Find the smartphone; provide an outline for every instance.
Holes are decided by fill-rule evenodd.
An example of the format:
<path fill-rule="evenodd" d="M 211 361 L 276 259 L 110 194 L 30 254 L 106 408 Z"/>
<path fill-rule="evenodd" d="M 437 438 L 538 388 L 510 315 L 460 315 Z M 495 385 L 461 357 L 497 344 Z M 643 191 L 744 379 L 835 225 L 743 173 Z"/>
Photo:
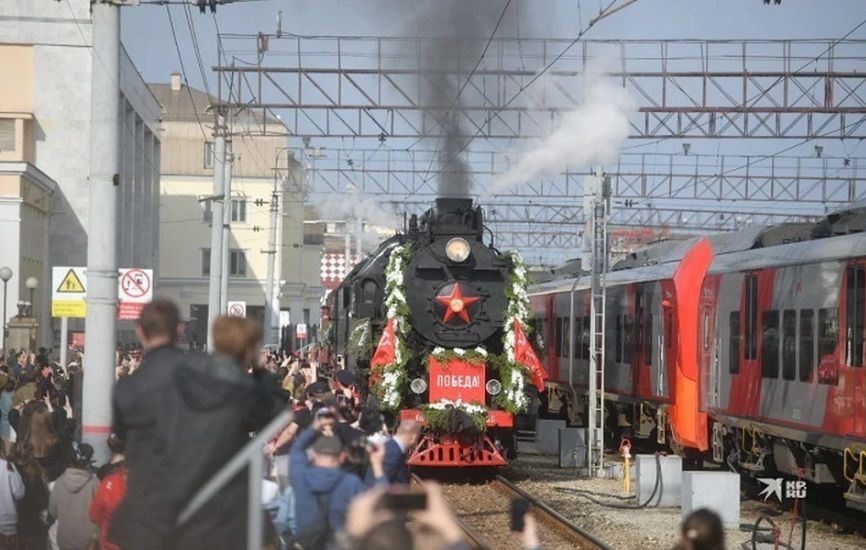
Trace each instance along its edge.
<path fill-rule="evenodd" d="M 383 495 L 383 505 L 386 509 L 393 510 L 423 510 L 427 508 L 427 496 L 426 492 L 409 490 L 392 490 Z"/>
<path fill-rule="evenodd" d="M 511 510 L 510 527 L 512 532 L 522 532 L 524 529 L 524 517 L 530 508 L 530 503 L 526 499 L 520 498 L 516 498 L 511 501 Z"/>

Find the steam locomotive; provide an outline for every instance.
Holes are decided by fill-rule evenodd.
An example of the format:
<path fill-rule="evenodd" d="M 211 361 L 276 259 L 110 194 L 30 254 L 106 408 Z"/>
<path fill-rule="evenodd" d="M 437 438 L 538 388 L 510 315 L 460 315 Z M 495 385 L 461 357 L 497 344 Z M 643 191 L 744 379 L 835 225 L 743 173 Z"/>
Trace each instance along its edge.
<path fill-rule="evenodd" d="M 866 510 L 866 218 L 866 203 L 832 215 L 819 224 L 748 228 L 743 231 L 663 245 L 628 257 L 608 274 L 605 319 L 605 387 L 607 436 L 615 445 L 625 436 L 646 447 L 663 445 L 688 458 L 719 462 L 739 471 L 765 477 L 788 476 L 839 489 L 849 507 Z M 585 417 L 590 345 L 590 280 L 586 278 L 552 280 L 530 289 L 532 308 L 541 335 L 549 344 L 542 358 L 556 392 L 560 391 L 573 423 L 580 425 Z"/>
<path fill-rule="evenodd" d="M 331 352 L 344 357 L 346 366 L 370 387 L 371 398 L 394 417 L 416 420 L 426 427 L 422 440 L 407 462 L 414 466 L 504 466 L 515 448 L 513 436 L 514 415 L 528 399 L 516 393 L 534 391 L 529 385 L 515 389 L 513 369 L 496 368 L 500 356 L 514 357 L 506 351 L 509 331 L 520 330 L 519 321 L 509 321 L 508 312 L 515 307 L 507 296 L 509 285 L 514 284 L 515 255 L 500 253 L 492 243 L 484 244 L 484 219 L 481 207 L 473 207 L 471 199 L 439 198 L 426 214 L 411 217 L 406 232 L 386 240 L 371 254 L 357 265 L 327 298 L 331 316 L 330 340 Z"/>

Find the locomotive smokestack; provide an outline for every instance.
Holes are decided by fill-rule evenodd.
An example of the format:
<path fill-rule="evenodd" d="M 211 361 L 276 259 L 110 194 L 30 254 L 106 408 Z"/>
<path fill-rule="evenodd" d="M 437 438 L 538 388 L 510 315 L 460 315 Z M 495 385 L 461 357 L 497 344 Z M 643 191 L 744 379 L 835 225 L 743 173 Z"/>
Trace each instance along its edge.
<path fill-rule="evenodd" d="M 436 151 L 431 170 L 438 170 L 438 197 L 467 198 L 471 196 L 471 184 L 469 168 L 465 160 L 464 148 L 467 142 L 467 132 L 463 122 L 462 106 L 476 102 L 472 86 L 463 86 L 469 72 L 479 59 L 486 41 L 482 36 L 495 26 L 501 10 L 497 7 L 493 8 L 464 0 L 445 0 L 435 3 L 435 9 L 425 12 L 415 23 L 415 36 L 436 36 L 440 39 L 423 41 L 422 52 L 422 69 L 426 71 L 422 96 L 423 106 L 430 124 L 440 129 L 441 137 L 434 139 L 431 144 Z M 485 68 L 483 61 L 478 69 Z"/>

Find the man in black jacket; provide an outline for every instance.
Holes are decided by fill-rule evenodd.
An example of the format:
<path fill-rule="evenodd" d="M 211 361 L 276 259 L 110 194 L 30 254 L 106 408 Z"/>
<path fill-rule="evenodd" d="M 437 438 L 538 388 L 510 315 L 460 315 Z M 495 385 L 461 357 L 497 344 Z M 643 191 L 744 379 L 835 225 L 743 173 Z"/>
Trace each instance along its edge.
<path fill-rule="evenodd" d="M 176 514 L 166 496 L 170 476 L 168 471 L 171 460 L 167 447 L 169 427 L 178 410 L 174 378 L 177 369 L 189 359 L 175 346 L 178 333 L 179 313 L 172 301 L 156 300 L 145 306 L 136 325 L 136 333 L 146 353 L 144 360 L 135 373 L 119 381 L 115 388 L 113 403 L 113 432 L 126 444 L 126 459 L 128 468 L 126 496 L 112 517 L 108 539 L 125 550 L 161 550 L 174 526 Z"/>
<path fill-rule="evenodd" d="M 211 357 L 199 354 L 183 354 L 174 345 L 178 322 L 177 310 L 171 302 L 157 301 L 145 307 L 138 325 L 139 337 L 147 352 L 144 362 L 133 374 L 118 382 L 115 394 L 115 432 L 127 441 L 126 461 L 128 466 L 127 495 L 112 518 L 109 539 L 125 550 L 152 550 L 194 548 L 233 549 L 242 547 L 246 532 L 246 473 L 239 474 L 185 525 L 177 527 L 177 517 L 199 488 L 225 464 L 248 440 L 249 433 L 260 429 L 281 410 L 276 382 L 259 373 L 248 375 L 241 358 L 221 354 Z M 254 345 L 260 334 L 245 324 L 246 320 L 228 321 L 221 317 L 215 325 L 224 326 L 225 340 L 232 342 L 245 341 L 247 347 Z M 247 332 L 238 337 L 238 330 Z"/>

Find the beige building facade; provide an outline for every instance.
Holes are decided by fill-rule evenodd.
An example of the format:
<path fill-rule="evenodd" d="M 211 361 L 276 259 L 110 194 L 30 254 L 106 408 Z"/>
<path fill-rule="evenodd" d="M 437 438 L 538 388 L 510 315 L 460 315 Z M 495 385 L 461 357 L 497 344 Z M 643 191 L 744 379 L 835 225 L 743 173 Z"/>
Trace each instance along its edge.
<path fill-rule="evenodd" d="M 233 155 L 231 185 L 228 302 L 245 302 L 248 317 L 264 322 L 271 211 L 275 189 L 280 214 L 277 218 L 276 278 L 280 285 L 280 311 L 283 324 L 304 322 L 313 327 L 319 323 L 319 304 L 324 291 L 319 282 L 319 267 L 322 239 L 309 223 L 305 232 L 305 189 L 303 171 L 285 147 L 285 137 L 261 136 L 261 124 L 277 126 L 279 121 L 254 119 L 246 113 L 233 113 L 231 117 L 231 150 Z M 176 300 L 180 305 L 183 317 L 188 321 L 187 336 L 194 347 L 203 345 L 206 340 L 208 309 L 208 286 L 211 234 L 211 201 L 205 199 L 213 195 L 213 113 L 210 109 L 210 99 L 205 93 L 182 85 L 179 75 L 172 75 L 169 84 L 152 84 L 151 89 L 162 106 L 162 135 L 160 218 L 160 250 L 158 294 Z"/>
<path fill-rule="evenodd" d="M 38 286 L 33 294 L 34 312 L 40 324 L 39 345 L 49 347 L 58 343 L 60 320 L 50 318 L 51 270 L 53 266 L 86 266 L 89 164 L 90 160 L 91 70 L 101 70 L 91 56 L 90 1 L 70 0 L 61 3 L 26 0 L 5 0 L 0 3 L 0 234 L 4 243 L 0 250 L 0 265 L 12 268 L 14 274 L 7 286 L 6 320 L 17 312 L 16 302 L 31 299 L 25 284 L 28 277 L 36 277 Z M 121 267 L 156 268 L 159 184 L 159 106 L 124 50 L 120 60 L 120 176 L 118 194 L 118 262 Z M 72 320 L 70 330 L 83 330 L 84 320 Z"/>

